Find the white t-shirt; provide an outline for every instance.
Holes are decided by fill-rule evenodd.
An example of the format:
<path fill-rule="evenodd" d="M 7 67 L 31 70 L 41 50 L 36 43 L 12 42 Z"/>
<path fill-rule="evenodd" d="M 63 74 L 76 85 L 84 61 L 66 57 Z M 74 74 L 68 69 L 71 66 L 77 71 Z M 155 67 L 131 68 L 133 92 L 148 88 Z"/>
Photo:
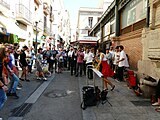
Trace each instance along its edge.
<path fill-rule="evenodd" d="M 89 52 L 90 53 L 86 54 L 85 53 L 84 60 L 86 60 L 86 64 L 89 63 L 91 63 L 93 61 L 94 55 L 93 53 Z"/>
<path fill-rule="evenodd" d="M 119 62 L 118 66 L 121 67 L 125 66 L 123 67 L 129 67 L 128 60 L 128 59 L 125 52 L 123 50 L 120 52 L 120 56 L 119 60 L 122 60 L 120 59 L 124 58 L 124 60 Z"/>
<path fill-rule="evenodd" d="M 73 51 L 74 50 L 68 52 L 68 57 L 72 57 Z"/>
<path fill-rule="evenodd" d="M 115 52 L 114 55 L 114 59 L 113 63 L 114 65 L 118 65 L 117 60 L 118 62 L 119 58 L 120 52 Z"/>

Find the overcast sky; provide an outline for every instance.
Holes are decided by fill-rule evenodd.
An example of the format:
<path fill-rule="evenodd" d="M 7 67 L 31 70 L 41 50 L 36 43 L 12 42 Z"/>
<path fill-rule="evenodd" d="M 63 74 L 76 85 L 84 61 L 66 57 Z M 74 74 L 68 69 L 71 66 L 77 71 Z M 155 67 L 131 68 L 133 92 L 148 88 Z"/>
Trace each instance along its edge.
<path fill-rule="evenodd" d="M 77 23 L 78 11 L 80 7 L 92 7 L 96 8 L 98 6 L 99 0 L 62 0 L 64 1 L 64 5 L 65 9 L 67 9 L 69 11 L 71 24 L 72 28 L 72 29 L 76 29 Z"/>

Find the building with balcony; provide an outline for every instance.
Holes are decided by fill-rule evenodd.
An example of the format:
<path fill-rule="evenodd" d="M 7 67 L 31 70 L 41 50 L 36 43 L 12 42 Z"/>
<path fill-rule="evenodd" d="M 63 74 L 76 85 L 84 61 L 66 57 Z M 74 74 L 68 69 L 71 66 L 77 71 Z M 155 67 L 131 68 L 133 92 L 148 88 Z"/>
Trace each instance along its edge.
<path fill-rule="evenodd" d="M 17 36 L 19 32 L 19 28 L 16 24 L 16 22 L 14 18 L 14 10 L 11 8 L 14 8 L 14 4 L 15 5 L 13 1 L 9 2 L 8 0 L 1 0 L 0 3 L 0 36 L 1 42 L 9 42 L 11 43 L 16 42 L 18 41 L 18 37 Z"/>
<path fill-rule="evenodd" d="M 66 47 L 70 44 L 68 43 L 70 40 L 70 28 L 71 30 L 70 25 L 69 14 L 67 10 L 65 9 L 63 3 L 64 5 L 63 0 L 58 0 L 60 1 L 54 1 L 53 4 L 54 7 L 53 8 L 54 19 L 53 24 L 53 32 L 51 32 L 55 35 L 54 40 L 54 44 L 55 44 L 57 48 L 61 47 L 68 48 Z"/>
<path fill-rule="evenodd" d="M 89 43 L 93 43 L 94 46 L 97 42 L 96 42 L 94 37 L 92 40 L 90 35 L 89 37 L 89 33 L 92 28 L 99 20 L 103 12 L 103 9 L 101 8 L 87 8 L 81 7 L 78 12 L 78 16 L 77 29 L 77 34 L 76 38 L 77 38 L 76 40 L 78 43 L 87 44 L 87 41 L 89 45 Z"/>

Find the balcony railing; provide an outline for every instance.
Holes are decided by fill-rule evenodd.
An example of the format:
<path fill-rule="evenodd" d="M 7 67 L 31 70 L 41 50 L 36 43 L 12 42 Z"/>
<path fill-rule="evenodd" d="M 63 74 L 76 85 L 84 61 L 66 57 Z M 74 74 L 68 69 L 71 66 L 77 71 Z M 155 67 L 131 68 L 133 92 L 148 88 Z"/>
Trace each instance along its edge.
<path fill-rule="evenodd" d="M 16 18 L 19 22 L 20 21 L 25 24 L 31 24 L 31 11 L 26 7 L 22 4 L 17 4 L 16 7 Z"/>
<path fill-rule="evenodd" d="M 0 5 L 1 5 L 7 8 L 8 9 L 10 9 L 10 4 L 6 1 L 8 0 L 0 0 Z"/>

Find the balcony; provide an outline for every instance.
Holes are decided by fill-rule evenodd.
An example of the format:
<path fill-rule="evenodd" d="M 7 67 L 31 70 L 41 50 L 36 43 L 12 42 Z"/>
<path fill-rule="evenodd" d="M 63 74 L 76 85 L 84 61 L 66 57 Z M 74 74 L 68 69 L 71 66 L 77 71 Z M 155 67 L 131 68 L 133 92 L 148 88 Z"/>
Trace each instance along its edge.
<path fill-rule="evenodd" d="M 43 5 L 43 11 L 45 15 L 49 15 L 49 8 L 48 3 L 44 2 Z"/>
<path fill-rule="evenodd" d="M 54 18 L 54 16 L 51 12 L 50 14 L 50 21 L 53 22 Z"/>
<path fill-rule="evenodd" d="M 0 11 L 6 11 L 10 10 L 10 4 L 6 1 L 8 0 L 0 0 Z"/>
<path fill-rule="evenodd" d="M 16 20 L 26 25 L 30 25 L 31 23 L 31 12 L 28 8 L 21 4 L 17 4 L 16 7 Z"/>

